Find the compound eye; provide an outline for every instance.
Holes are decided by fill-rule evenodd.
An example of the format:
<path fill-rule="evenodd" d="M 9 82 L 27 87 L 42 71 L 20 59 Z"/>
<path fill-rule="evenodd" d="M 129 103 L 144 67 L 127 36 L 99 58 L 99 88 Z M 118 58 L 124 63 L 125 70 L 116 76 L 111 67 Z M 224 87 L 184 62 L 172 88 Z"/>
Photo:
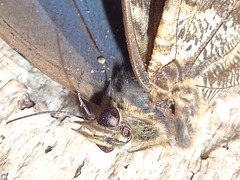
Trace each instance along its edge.
<path fill-rule="evenodd" d="M 114 128 L 118 126 L 120 121 L 120 116 L 118 110 L 115 108 L 108 108 L 110 109 L 105 109 L 101 114 L 97 121 L 99 124 L 105 127 L 112 128 Z"/>
<path fill-rule="evenodd" d="M 131 139 L 132 137 L 132 130 L 128 124 L 122 124 L 121 128 L 120 128 L 122 136 L 128 139 L 128 143 Z"/>

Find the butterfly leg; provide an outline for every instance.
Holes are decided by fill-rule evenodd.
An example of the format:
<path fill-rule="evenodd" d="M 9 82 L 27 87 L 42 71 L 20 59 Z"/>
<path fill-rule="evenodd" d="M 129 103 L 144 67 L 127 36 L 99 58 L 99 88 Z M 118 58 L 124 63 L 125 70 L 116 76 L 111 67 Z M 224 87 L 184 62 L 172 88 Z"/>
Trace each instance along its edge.
<path fill-rule="evenodd" d="M 92 120 L 96 118 L 95 117 L 94 114 L 90 113 L 90 112 L 83 101 L 81 97 L 80 89 L 80 85 L 82 80 L 83 73 L 82 71 L 78 81 L 78 85 L 77 90 L 78 98 L 80 103 L 80 107 L 82 107 L 88 116 L 90 120 L 91 118 Z"/>

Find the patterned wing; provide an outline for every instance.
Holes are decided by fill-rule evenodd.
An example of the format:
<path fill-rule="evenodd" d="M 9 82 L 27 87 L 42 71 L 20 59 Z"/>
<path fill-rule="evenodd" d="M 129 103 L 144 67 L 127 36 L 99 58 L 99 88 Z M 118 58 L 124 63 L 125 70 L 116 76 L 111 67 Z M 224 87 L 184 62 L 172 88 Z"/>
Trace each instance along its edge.
<path fill-rule="evenodd" d="M 190 147 L 198 130 L 198 119 L 207 109 L 216 97 L 229 89 L 239 85 L 240 53 L 240 17 L 240 2 L 237 0 L 166 0 L 163 9 L 159 5 L 161 15 L 157 32 L 154 39 L 154 46 L 152 51 L 146 48 L 142 48 L 141 44 L 149 43 L 148 41 L 140 42 L 144 36 L 140 37 L 141 34 L 138 26 L 140 26 L 138 13 L 133 13 L 136 7 L 147 8 L 138 5 L 142 3 L 141 1 L 134 2 L 130 0 L 124 2 L 127 19 L 131 22 L 125 24 L 128 41 L 128 47 L 130 50 L 133 66 L 141 83 L 151 90 L 150 112 L 154 114 L 154 118 L 149 117 L 153 124 L 164 124 L 165 130 L 168 136 L 174 135 L 178 145 L 182 147 Z M 147 60 L 147 52 L 152 54 L 149 63 Z M 149 16 L 148 21 L 144 21 L 149 24 L 154 16 Z M 163 142 L 163 135 L 158 142 Z M 148 62 L 147 69 L 143 64 Z"/>
<path fill-rule="evenodd" d="M 239 41 L 240 37 L 238 35 L 238 38 L 230 43 L 229 45 L 233 49 L 220 57 L 214 62 L 202 69 L 201 76 L 198 77 L 198 80 L 196 84 L 202 91 L 202 92 L 204 99 L 208 100 L 208 104 L 212 104 L 214 101 L 214 99 L 218 97 L 230 89 L 237 87 L 239 88 L 240 80 L 240 45 Z"/>
<path fill-rule="evenodd" d="M 217 0 L 213 1 L 205 0 L 188 0 L 170 1 L 172 0 L 166 2 L 163 14 L 155 41 L 154 48 L 148 71 L 151 81 L 162 89 L 168 91 L 172 89 L 177 83 L 186 79 L 197 79 L 199 82 L 199 86 L 215 87 L 219 88 L 224 87 L 230 87 L 230 83 L 227 86 L 227 82 L 231 81 L 231 87 L 237 84 L 239 80 L 227 80 L 228 75 L 237 73 L 238 69 L 238 66 L 229 66 L 229 64 L 235 63 L 238 54 L 237 50 L 240 36 L 239 6 L 240 2 L 236 0 L 227 1 L 225 0 Z M 225 77 L 211 79 L 209 75 L 210 71 L 214 72 L 214 68 L 218 69 L 218 73 Z M 211 84 L 210 86 L 210 82 L 218 82 L 218 86 Z M 219 71 L 218 63 L 225 73 Z M 204 80 L 200 80 L 198 76 L 203 76 Z M 237 79 L 237 74 L 233 76 Z M 227 55 L 231 53 L 235 55 Z M 229 62 L 222 62 L 227 60 Z M 209 69 L 211 65 L 211 70 Z"/>
<path fill-rule="evenodd" d="M 210 105 L 214 100 L 215 98 L 219 96 L 224 92 L 236 87 L 240 84 L 240 35 L 240 3 L 238 2 L 235 4 L 233 4 L 233 8 L 231 8 L 229 14 L 223 22 L 213 37 L 199 55 L 194 64 L 188 76 L 196 78 L 196 85 L 202 90 L 204 99 L 208 100 Z"/>

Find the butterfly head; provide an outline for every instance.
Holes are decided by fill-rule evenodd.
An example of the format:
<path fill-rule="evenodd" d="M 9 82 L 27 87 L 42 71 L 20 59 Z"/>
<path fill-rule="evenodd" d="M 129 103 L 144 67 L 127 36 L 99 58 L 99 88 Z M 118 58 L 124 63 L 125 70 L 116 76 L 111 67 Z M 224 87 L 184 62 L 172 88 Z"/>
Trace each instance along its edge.
<path fill-rule="evenodd" d="M 112 151 L 115 148 L 120 148 L 124 146 L 128 148 L 127 152 L 134 152 L 146 149 L 153 146 L 159 145 L 166 146 L 169 142 L 169 137 L 167 137 L 167 132 L 165 126 L 160 120 L 156 121 L 156 113 L 145 113 L 136 108 L 134 110 L 130 108 L 124 110 L 116 108 L 110 108 L 104 110 L 99 117 L 93 120 L 78 121 L 74 122 L 81 125 L 79 129 L 72 129 L 76 132 L 80 134 L 90 141 L 94 143 L 102 150 L 107 153 Z M 163 116 L 159 118 L 164 118 Z"/>

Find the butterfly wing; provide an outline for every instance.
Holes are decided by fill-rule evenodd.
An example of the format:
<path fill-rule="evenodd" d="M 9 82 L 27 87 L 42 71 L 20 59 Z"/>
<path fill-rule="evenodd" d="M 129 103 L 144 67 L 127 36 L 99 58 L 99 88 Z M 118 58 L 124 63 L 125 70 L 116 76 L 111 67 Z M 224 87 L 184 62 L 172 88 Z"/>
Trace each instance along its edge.
<path fill-rule="evenodd" d="M 149 79 L 147 73 L 146 73 L 149 62 L 150 61 L 153 47 L 153 43 L 156 35 L 161 15 L 163 9 L 164 3 L 163 1 L 143 0 L 123 0 L 122 3 L 124 18 L 125 32 L 128 45 L 129 52 L 133 68 L 134 71 L 140 83 L 147 89 L 151 89 L 151 84 L 149 83 Z"/>
<path fill-rule="evenodd" d="M 140 6 L 143 1 L 123 1 L 125 9 L 125 15 L 130 22 L 125 22 L 126 34 L 128 41 L 128 47 L 131 54 L 132 62 L 135 72 L 143 86 L 150 90 L 152 101 L 157 104 L 152 103 L 153 108 L 152 112 L 155 113 L 156 118 L 152 120 L 154 124 L 162 123 L 165 124 L 166 132 L 175 136 L 178 144 L 182 147 L 189 147 L 197 130 L 197 122 L 202 112 L 206 112 L 208 106 L 214 102 L 213 100 L 223 92 L 233 87 L 239 86 L 239 37 L 240 33 L 239 28 L 240 23 L 239 18 L 239 10 L 240 2 L 236 0 L 229 1 L 219 0 L 213 0 L 209 1 L 205 0 L 169 0 L 165 1 L 164 7 L 159 6 L 160 16 L 158 29 L 154 37 L 154 44 L 149 61 L 147 54 L 150 50 L 146 50 L 141 47 L 141 43 L 138 37 L 141 32 L 136 21 L 142 19 L 142 24 L 147 23 L 145 32 L 151 31 L 151 20 L 155 16 L 150 16 L 146 20 L 133 11 L 138 8 L 143 9 L 136 11 L 151 15 L 145 6 Z M 169 109 L 166 102 L 174 103 Z M 148 1 L 148 9 L 154 1 Z M 151 41 L 145 41 L 146 45 Z M 162 141 L 161 137 L 158 142 Z"/>
<path fill-rule="evenodd" d="M 232 81 L 231 86 L 235 86 L 239 83 L 238 79 L 239 74 L 237 70 L 238 66 L 229 66 L 237 57 L 240 32 L 239 25 L 239 1 L 235 0 L 230 1 L 218 0 L 220 1 L 194 0 L 181 0 L 175 1 L 169 0 L 164 3 L 164 9 L 162 3 L 155 7 L 157 1 L 139 1 L 123 1 L 125 15 L 128 22 L 125 23 L 127 39 L 135 71 L 139 79 L 146 88 L 151 88 L 151 82 L 158 87 L 164 92 L 171 91 L 176 84 L 190 78 L 195 81 L 198 86 L 204 86 L 213 87 L 214 82 L 216 87 L 220 88 L 225 86 L 220 85 Z M 213 66 L 217 67 L 217 64 L 223 64 L 224 59 L 228 59 L 222 67 L 229 74 L 217 72 L 226 77 L 213 78 L 209 77 L 210 65 L 213 72 Z M 158 14 L 153 10 L 153 6 L 158 10 Z M 232 80 L 226 78 L 231 74 Z M 232 57 L 226 55 L 232 52 Z M 157 31 L 155 30 L 157 25 L 159 25 Z M 215 82 L 219 82 L 217 87 Z M 212 85 L 208 84 L 211 80 Z M 154 48 L 153 43 L 152 39 L 154 39 Z M 149 54 L 153 55 L 149 58 Z M 160 17 L 157 20 L 156 16 Z M 150 32 L 154 34 L 149 35 Z"/>
<path fill-rule="evenodd" d="M 123 53 L 127 53 L 123 46 L 119 47 L 119 44 L 125 43 L 124 34 L 123 29 L 120 29 L 122 21 L 121 4 L 116 2 L 108 3 L 97 0 L 91 1 L 60 1 L 53 0 L 53 1 L 40 0 L 32 1 L 24 0 L 20 2 L 15 0 L 10 0 L 5 2 L 0 8 L 0 36 L 11 46 L 22 54 L 36 67 L 53 79 L 72 91 L 76 91 L 77 82 L 82 71 L 84 72 L 81 92 L 84 99 L 88 100 L 96 93 L 100 91 L 105 87 L 106 75 L 103 65 L 98 62 L 98 57 L 103 56 L 108 63 L 109 69 L 112 74 L 113 67 L 123 63 Z"/>
<path fill-rule="evenodd" d="M 237 56 L 240 32 L 239 25 L 239 1 L 229 1 L 229 2 L 221 0 L 217 1 L 184 1 L 167 1 L 166 5 L 170 4 L 172 8 L 174 2 L 178 8 L 178 10 L 168 10 L 171 11 L 175 11 L 176 17 L 172 19 L 174 25 L 171 32 L 169 29 L 169 22 L 166 22 L 169 14 L 170 13 L 164 12 L 160 24 L 159 30 L 155 40 L 155 44 L 151 61 L 149 66 L 148 73 L 152 82 L 156 84 L 161 88 L 165 90 L 170 90 L 179 82 L 189 79 L 196 79 L 197 82 L 200 76 L 205 79 L 204 83 L 200 83 L 199 86 L 222 88 L 226 87 L 234 86 L 238 84 L 237 66 L 229 67 Z M 221 74 L 221 78 L 211 78 L 208 74 L 217 69 L 218 63 L 226 73 L 219 71 L 217 72 Z M 235 74 L 235 80 L 229 80 L 227 76 Z M 167 29 L 170 33 L 166 38 L 166 33 Z M 228 53 L 233 53 L 231 57 L 229 55 L 225 57 Z M 211 81 L 211 85 L 206 83 L 206 81 Z M 232 84 L 225 85 L 229 82 Z M 167 10 L 165 6 L 165 11 Z"/>

